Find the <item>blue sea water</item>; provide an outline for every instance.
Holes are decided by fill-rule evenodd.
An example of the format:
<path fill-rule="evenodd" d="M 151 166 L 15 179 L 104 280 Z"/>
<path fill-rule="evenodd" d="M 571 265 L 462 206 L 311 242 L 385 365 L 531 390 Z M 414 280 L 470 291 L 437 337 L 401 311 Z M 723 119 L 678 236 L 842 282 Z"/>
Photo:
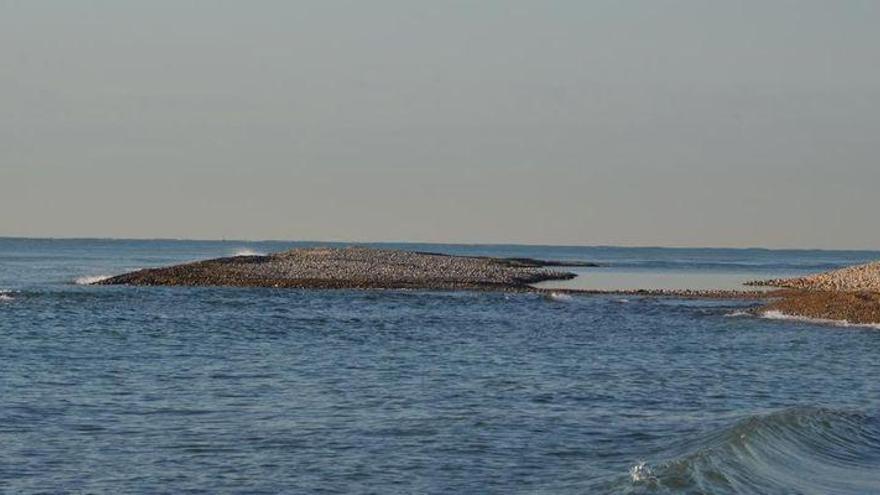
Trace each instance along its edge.
<path fill-rule="evenodd" d="M 109 287 L 77 285 L 74 281 L 146 267 L 252 251 L 269 252 L 310 243 L 0 239 L 0 493 L 660 493 L 851 494 L 880 493 L 880 330 L 836 327 L 742 316 L 745 301 L 712 301 L 612 296 L 546 297 L 542 295 L 458 292 Z M 604 273 L 768 276 L 813 272 L 880 258 L 879 252 L 439 245 L 389 245 L 395 247 L 460 254 L 518 256 L 600 262 Z"/>

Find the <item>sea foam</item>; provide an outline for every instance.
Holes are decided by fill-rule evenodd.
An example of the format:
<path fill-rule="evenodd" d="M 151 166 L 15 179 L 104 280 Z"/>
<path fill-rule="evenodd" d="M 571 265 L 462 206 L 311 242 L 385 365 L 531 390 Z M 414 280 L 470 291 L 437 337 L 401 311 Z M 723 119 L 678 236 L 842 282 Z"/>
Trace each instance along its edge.
<path fill-rule="evenodd" d="M 235 251 L 232 256 L 236 257 L 241 256 L 265 256 L 265 253 L 257 251 L 247 248 L 242 248 Z"/>
<path fill-rule="evenodd" d="M 570 302 L 574 299 L 571 295 L 559 292 L 553 291 L 548 296 L 550 300 L 561 302 Z"/>
<path fill-rule="evenodd" d="M 5 301 L 11 301 L 15 299 L 12 295 L 12 291 L 8 290 L 0 290 L 0 302 Z"/>
<path fill-rule="evenodd" d="M 733 311 L 725 314 L 724 317 L 731 318 L 739 317 L 752 316 L 752 313 L 748 311 L 742 310 L 735 310 Z"/>
<path fill-rule="evenodd" d="M 769 310 L 761 313 L 761 317 L 768 319 L 779 320 L 795 321 L 814 324 L 838 326 L 841 327 L 850 327 L 869 328 L 880 329 L 880 324 L 868 324 L 852 323 L 846 320 L 838 320 L 808 317 L 788 314 L 777 310 Z"/>
<path fill-rule="evenodd" d="M 646 462 L 640 462 L 630 468 L 629 474 L 633 483 L 642 483 L 656 481 L 657 479 L 653 472 Z"/>
<path fill-rule="evenodd" d="M 99 275 L 95 276 L 83 276 L 75 279 L 74 282 L 78 285 L 91 285 L 102 281 L 108 279 L 112 277 L 112 275 Z"/>

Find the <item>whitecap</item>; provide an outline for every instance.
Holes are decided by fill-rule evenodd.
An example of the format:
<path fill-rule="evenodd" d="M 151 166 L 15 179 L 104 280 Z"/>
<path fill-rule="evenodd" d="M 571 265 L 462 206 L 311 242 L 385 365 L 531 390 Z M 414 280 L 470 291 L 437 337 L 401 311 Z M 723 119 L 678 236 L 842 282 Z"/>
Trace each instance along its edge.
<path fill-rule="evenodd" d="M 846 320 L 840 320 L 817 318 L 788 314 L 777 310 L 769 310 L 761 313 L 761 317 L 768 319 L 778 320 L 795 321 L 813 324 L 828 325 L 843 327 L 848 327 L 869 328 L 880 329 L 880 324 L 868 324 L 852 323 Z"/>
<path fill-rule="evenodd" d="M 235 251 L 232 256 L 234 257 L 245 256 L 265 256 L 265 253 L 257 251 L 247 248 L 242 248 Z"/>
<path fill-rule="evenodd" d="M 573 298 L 571 295 L 559 292 L 554 292 L 549 293 L 548 297 L 552 300 L 560 302 L 569 302 L 573 300 Z"/>
<path fill-rule="evenodd" d="M 725 314 L 724 317 L 732 318 L 737 317 L 751 316 L 753 314 L 748 311 L 742 310 L 736 310 Z"/>
<path fill-rule="evenodd" d="M 646 462 L 639 462 L 639 463 L 631 467 L 629 472 L 632 483 L 638 483 L 653 482 L 658 479 Z"/>
<path fill-rule="evenodd" d="M 112 275 L 98 275 L 96 276 L 83 276 L 75 279 L 74 282 L 78 285 L 91 285 L 103 281 L 112 277 Z"/>
<path fill-rule="evenodd" d="M 0 290 L 0 301 L 11 301 L 15 299 L 12 295 L 13 291 L 9 290 Z"/>

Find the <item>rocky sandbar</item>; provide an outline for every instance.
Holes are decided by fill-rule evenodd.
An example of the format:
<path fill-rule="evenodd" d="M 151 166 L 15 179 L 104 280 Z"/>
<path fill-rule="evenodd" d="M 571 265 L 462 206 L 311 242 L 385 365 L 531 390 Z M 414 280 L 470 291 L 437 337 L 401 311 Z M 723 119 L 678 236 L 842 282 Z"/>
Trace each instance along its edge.
<path fill-rule="evenodd" d="M 880 324 L 880 262 L 874 262 L 807 276 L 785 279 L 777 279 L 751 282 L 750 285 L 779 287 L 789 289 L 775 293 L 777 299 L 760 309 L 761 312 L 776 311 L 787 315 L 824 320 L 833 320 L 855 324 Z"/>
<path fill-rule="evenodd" d="M 793 291 L 784 294 L 779 298 L 759 309 L 759 313 L 776 312 L 786 315 L 818 320 L 835 321 L 863 325 L 875 325 L 880 324 L 880 293 L 871 291 Z"/>
<path fill-rule="evenodd" d="M 303 288 L 349 288 L 360 289 L 383 288 L 502 290 L 529 290 L 529 285 L 540 281 L 572 279 L 576 274 L 547 269 L 554 266 L 589 265 L 585 263 L 570 263 L 522 258 L 502 258 L 455 256 L 433 253 L 354 247 L 341 248 L 302 248 L 261 256 L 239 256 L 202 261 L 161 268 L 146 269 L 109 278 L 97 283 L 102 285 L 203 286 L 274 287 Z"/>
<path fill-rule="evenodd" d="M 746 285 L 761 286 L 769 286 L 795 289 L 819 291 L 869 291 L 880 292 L 880 261 L 878 261 L 807 276 L 783 279 L 775 279 L 750 282 Z"/>

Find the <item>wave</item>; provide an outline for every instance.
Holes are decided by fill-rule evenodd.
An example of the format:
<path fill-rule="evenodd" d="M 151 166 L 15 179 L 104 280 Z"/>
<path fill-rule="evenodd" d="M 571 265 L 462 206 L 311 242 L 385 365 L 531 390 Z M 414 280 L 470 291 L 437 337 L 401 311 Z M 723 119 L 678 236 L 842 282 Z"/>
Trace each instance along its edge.
<path fill-rule="evenodd" d="M 242 248 L 235 251 L 232 256 L 234 257 L 243 256 L 264 256 L 267 255 L 263 252 L 256 251 L 248 248 Z"/>
<path fill-rule="evenodd" d="M 646 462 L 640 462 L 631 467 L 629 472 L 632 482 L 635 483 L 656 482 L 657 480 L 656 476 Z"/>
<path fill-rule="evenodd" d="M 75 284 L 80 285 L 91 285 L 102 281 L 108 279 L 112 277 L 112 275 L 98 275 L 94 276 L 84 276 L 74 279 Z"/>
<path fill-rule="evenodd" d="M 9 290 L 0 290 L 0 302 L 7 301 L 11 301 L 15 299 L 13 295 L 13 291 Z"/>
<path fill-rule="evenodd" d="M 752 416 L 709 435 L 695 443 L 697 447 L 685 455 L 654 465 L 642 462 L 631 467 L 628 476 L 619 481 L 613 492 L 664 493 L 709 493 L 718 494 L 765 493 L 873 493 L 880 484 L 880 418 L 860 413 L 819 408 L 793 408 L 767 414 Z"/>
<path fill-rule="evenodd" d="M 551 300 L 559 302 L 569 302 L 573 301 L 573 297 L 568 294 L 560 292 L 554 292 L 549 293 L 547 297 Z"/>
<path fill-rule="evenodd" d="M 868 324 L 852 323 L 846 320 L 838 320 L 808 317 L 788 314 L 777 310 L 770 310 L 760 313 L 761 317 L 767 319 L 780 320 L 795 321 L 814 324 L 839 326 L 842 327 L 855 327 L 880 329 L 880 324 Z"/>
<path fill-rule="evenodd" d="M 753 316 L 753 312 L 745 310 L 735 310 L 725 314 L 724 317 L 731 318 L 741 317 L 748 316 Z"/>

